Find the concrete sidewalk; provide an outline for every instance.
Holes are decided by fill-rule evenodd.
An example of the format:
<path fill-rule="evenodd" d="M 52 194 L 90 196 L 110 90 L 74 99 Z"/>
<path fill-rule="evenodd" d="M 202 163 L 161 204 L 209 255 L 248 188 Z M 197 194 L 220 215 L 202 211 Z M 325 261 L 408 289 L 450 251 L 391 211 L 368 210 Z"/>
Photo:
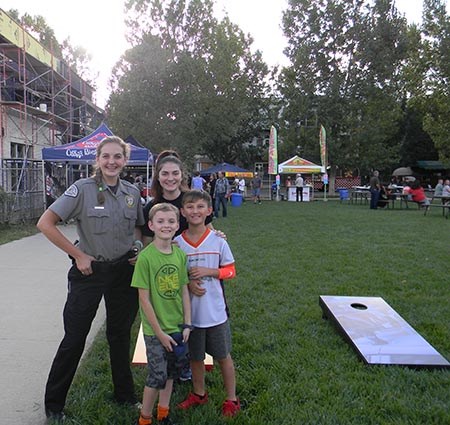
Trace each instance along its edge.
<path fill-rule="evenodd" d="M 43 405 L 44 390 L 51 363 L 63 335 L 62 312 L 66 298 L 67 284 L 67 272 L 70 266 L 70 261 L 67 255 L 52 244 L 41 234 L 29 237 L 0 246 L 0 401 L 0 425 L 8 425 L 16 423 L 27 425 L 40 425 L 46 423 Z M 105 321 L 105 308 L 102 302 L 92 327 L 88 340 L 87 348 Z M 70 240 L 76 240 L 76 228 L 72 225 L 67 225 L 60 228 Z"/>

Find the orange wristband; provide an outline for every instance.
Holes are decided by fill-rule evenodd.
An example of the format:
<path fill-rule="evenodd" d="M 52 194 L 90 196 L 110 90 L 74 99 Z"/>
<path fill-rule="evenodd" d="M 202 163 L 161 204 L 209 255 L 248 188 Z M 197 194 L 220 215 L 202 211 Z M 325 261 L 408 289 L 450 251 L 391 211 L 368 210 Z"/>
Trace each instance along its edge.
<path fill-rule="evenodd" d="M 222 280 L 234 278 L 236 274 L 235 267 L 234 263 L 233 263 L 220 268 L 219 269 L 219 274 L 218 279 Z"/>

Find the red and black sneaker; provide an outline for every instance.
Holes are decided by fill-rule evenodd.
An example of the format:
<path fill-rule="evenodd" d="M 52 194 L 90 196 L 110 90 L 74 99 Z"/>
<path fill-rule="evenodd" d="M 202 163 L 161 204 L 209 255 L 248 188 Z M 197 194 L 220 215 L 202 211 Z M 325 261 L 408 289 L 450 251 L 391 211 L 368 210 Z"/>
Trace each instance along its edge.
<path fill-rule="evenodd" d="M 238 399 L 234 401 L 232 400 L 225 400 L 222 406 L 222 412 L 223 416 L 228 417 L 233 417 L 241 410 L 240 403 L 239 399 Z"/>
<path fill-rule="evenodd" d="M 207 393 L 202 397 L 194 393 L 189 393 L 188 397 L 182 402 L 176 406 L 180 409 L 186 410 L 194 406 L 206 404 L 208 401 L 208 397 Z"/>

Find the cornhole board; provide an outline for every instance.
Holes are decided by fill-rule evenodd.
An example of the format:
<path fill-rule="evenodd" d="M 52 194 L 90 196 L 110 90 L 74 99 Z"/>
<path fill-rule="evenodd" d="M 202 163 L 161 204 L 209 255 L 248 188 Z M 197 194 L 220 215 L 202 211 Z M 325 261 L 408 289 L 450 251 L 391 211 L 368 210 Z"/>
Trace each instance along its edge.
<path fill-rule="evenodd" d="M 318 300 L 323 312 L 323 316 L 334 322 L 338 329 L 354 348 L 365 363 L 372 365 L 402 365 L 412 367 L 437 368 L 450 368 L 450 363 L 438 352 L 419 334 L 387 303 L 380 297 L 322 296 Z"/>
<path fill-rule="evenodd" d="M 143 333 L 142 325 L 141 323 L 137 338 L 134 352 L 132 361 L 132 365 L 147 365 L 147 360 L 145 343 Z M 213 358 L 207 353 L 204 363 L 205 363 L 205 367 L 210 369 L 213 365 Z"/>

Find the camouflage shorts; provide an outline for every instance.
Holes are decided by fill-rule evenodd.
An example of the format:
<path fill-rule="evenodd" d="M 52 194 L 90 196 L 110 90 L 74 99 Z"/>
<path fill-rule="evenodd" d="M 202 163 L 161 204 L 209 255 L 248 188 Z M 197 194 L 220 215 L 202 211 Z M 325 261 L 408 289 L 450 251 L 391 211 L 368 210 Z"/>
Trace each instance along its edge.
<path fill-rule="evenodd" d="M 150 336 L 144 335 L 145 345 L 146 343 L 147 362 L 148 374 L 146 382 L 147 387 L 158 389 L 164 389 L 166 385 L 166 381 L 169 379 L 178 379 L 180 374 L 181 367 L 186 362 L 179 358 L 174 353 L 166 351 L 156 336 Z"/>

